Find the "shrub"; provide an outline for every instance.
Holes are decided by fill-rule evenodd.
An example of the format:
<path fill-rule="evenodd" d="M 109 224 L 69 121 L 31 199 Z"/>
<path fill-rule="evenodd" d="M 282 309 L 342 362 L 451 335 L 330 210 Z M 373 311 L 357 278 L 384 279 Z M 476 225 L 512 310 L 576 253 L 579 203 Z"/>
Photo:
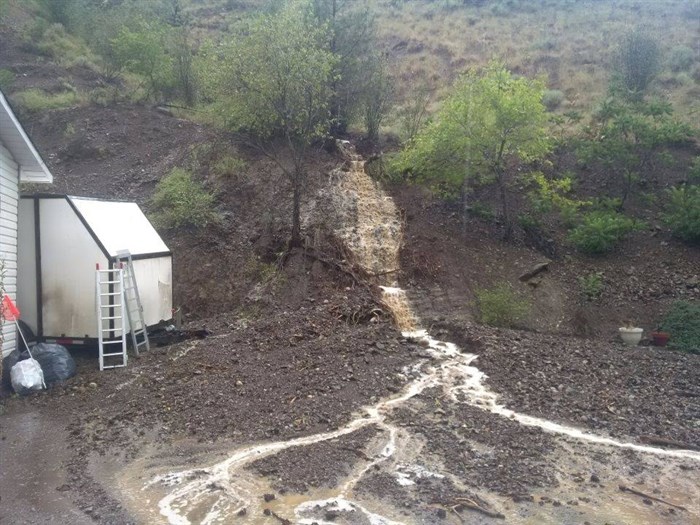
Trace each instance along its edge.
<path fill-rule="evenodd" d="M 623 239 L 625 235 L 639 227 L 634 220 L 617 212 L 596 210 L 585 214 L 581 223 L 570 232 L 569 239 L 577 249 L 585 253 L 594 254 L 600 254 L 609 252 Z"/>
<path fill-rule="evenodd" d="M 37 46 L 37 50 L 41 53 L 53 58 L 58 62 L 66 66 L 85 66 L 92 67 L 92 54 L 82 40 L 67 33 L 63 25 L 57 23 L 49 26 L 38 41 Z"/>
<path fill-rule="evenodd" d="M 592 301 L 600 297 L 602 294 L 604 287 L 603 276 L 601 272 L 593 272 L 587 275 L 579 277 L 579 283 L 581 291 L 588 301 Z"/>
<path fill-rule="evenodd" d="M 80 104 L 82 100 L 79 94 L 73 91 L 65 91 L 53 94 L 40 89 L 29 89 L 15 94 L 13 98 L 20 107 L 25 110 L 31 112 L 37 112 L 56 109 L 61 109 L 71 107 Z"/>
<path fill-rule="evenodd" d="M 214 209 L 214 195 L 206 190 L 200 182 L 193 180 L 191 173 L 181 168 L 176 168 L 158 183 L 152 202 L 155 212 L 153 216 L 156 225 L 165 228 L 194 227 L 199 228 L 220 220 L 220 216 Z"/>
<path fill-rule="evenodd" d="M 641 28 L 637 28 L 623 36 L 615 60 L 618 72 L 626 88 L 631 92 L 640 93 L 644 91 L 659 70 L 661 53 L 657 40 Z"/>
<path fill-rule="evenodd" d="M 15 78 L 15 74 L 11 71 L 7 69 L 0 69 L 0 88 L 4 91 L 9 90 L 14 82 Z"/>
<path fill-rule="evenodd" d="M 673 72 L 680 72 L 689 70 L 696 58 L 696 53 L 692 48 L 685 46 L 675 46 L 670 52 L 668 59 L 668 65 Z"/>
<path fill-rule="evenodd" d="M 505 282 L 501 282 L 488 289 L 481 289 L 476 291 L 477 305 L 479 312 L 479 318 L 482 323 L 493 326 L 502 327 L 515 327 L 525 319 L 529 313 L 530 309 L 530 303 L 526 300 L 518 296 L 509 284 Z"/>
<path fill-rule="evenodd" d="M 565 99 L 565 96 L 563 92 L 559 90 L 546 90 L 543 96 L 542 102 L 549 111 L 553 111 L 559 107 Z"/>
<path fill-rule="evenodd" d="M 211 167 L 212 173 L 219 177 L 231 177 L 236 175 L 247 168 L 247 164 L 244 160 L 234 156 L 226 155 L 217 160 Z"/>
<path fill-rule="evenodd" d="M 700 354 L 700 302 L 694 301 L 676 301 L 672 305 L 669 311 L 662 321 L 661 328 L 670 334 L 669 347 L 682 351 L 696 354 Z"/>
<path fill-rule="evenodd" d="M 700 243 L 700 186 L 694 186 L 686 185 L 672 188 L 668 190 L 669 201 L 667 207 L 667 212 L 664 217 L 664 221 L 668 224 L 674 235 L 687 242 L 692 243 Z"/>

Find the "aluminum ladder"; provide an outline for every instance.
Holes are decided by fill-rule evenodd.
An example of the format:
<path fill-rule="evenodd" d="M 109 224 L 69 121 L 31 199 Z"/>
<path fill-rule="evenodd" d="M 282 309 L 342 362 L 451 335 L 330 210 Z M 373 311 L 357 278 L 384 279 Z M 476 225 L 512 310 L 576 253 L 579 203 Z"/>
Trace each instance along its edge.
<path fill-rule="evenodd" d="M 97 327 L 99 350 L 99 365 L 100 371 L 111 368 L 126 367 L 128 358 L 127 354 L 124 312 L 124 274 L 122 268 L 115 268 L 103 270 L 96 264 L 96 301 Z"/>
<path fill-rule="evenodd" d="M 119 250 L 115 261 L 117 266 L 123 270 L 124 280 L 125 284 L 124 291 L 124 302 L 130 330 L 132 346 L 137 356 L 140 355 L 139 348 L 144 346 L 146 351 L 150 350 L 150 344 L 143 314 L 143 308 L 133 267 L 133 262 L 131 254 L 128 250 Z"/>

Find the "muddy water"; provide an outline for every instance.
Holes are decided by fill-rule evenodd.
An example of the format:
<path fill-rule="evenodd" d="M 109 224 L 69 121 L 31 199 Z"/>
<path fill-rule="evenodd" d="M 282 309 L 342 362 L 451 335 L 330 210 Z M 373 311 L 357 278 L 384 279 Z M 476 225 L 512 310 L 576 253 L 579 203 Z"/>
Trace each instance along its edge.
<path fill-rule="evenodd" d="M 509 418 L 525 426 L 536 427 L 559 437 L 561 480 L 554 492 L 561 500 L 582 490 L 567 480 L 567 473 L 587 467 L 587 451 L 608 454 L 611 460 L 608 474 L 613 477 L 613 467 L 625 461 L 620 455 L 625 451 L 634 451 L 643 457 L 664 497 L 689 509 L 679 522 L 674 517 L 661 521 L 657 510 L 641 502 L 639 498 L 622 496 L 613 482 L 596 488 L 594 503 L 577 505 L 575 516 L 569 508 L 554 510 L 550 507 L 529 504 L 524 507 L 489 493 L 488 498 L 497 510 L 507 515 L 509 523 L 553 524 L 588 518 L 616 523 L 700 523 L 700 508 L 690 496 L 700 490 L 699 483 L 690 476 L 679 477 L 677 466 L 682 462 L 698 465 L 700 452 L 666 450 L 623 442 L 513 411 L 498 403 L 498 396 L 485 386 L 485 375 L 474 365 L 478 356 L 463 352 L 453 344 L 434 339 L 420 328 L 405 292 L 397 287 L 391 277 L 398 266 L 398 255 L 401 242 L 401 225 L 393 201 L 364 173 L 364 163 L 347 148 L 348 166 L 331 174 L 328 194 L 335 214 L 336 232 L 359 266 L 385 284 L 383 298 L 404 335 L 425 346 L 430 358 L 417 363 L 408 373 L 416 378 L 400 393 L 361 410 L 351 422 L 335 431 L 285 441 L 255 444 L 232 451 L 223 459 L 203 467 L 161 472 L 139 488 L 141 501 L 148 502 L 135 510 L 145 522 L 154 522 L 157 515 L 169 523 L 181 525 L 189 524 L 258 523 L 279 521 L 274 516 L 263 518 L 265 509 L 295 523 L 328 525 L 342 523 L 378 525 L 396 525 L 416 522 L 392 506 L 356 494 L 355 488 L 368 472 L 380 469 L 393 473 L 398 486 L 410 486 L 422 476 L 440 478 L 448 474 L 418 463 L 410 452 L 412 442 L 418 440 L 405 428 L 399 428 L 390 423 L 390 413 L 428 388 L 442 388 L 445 398 L 453 403 L 467 403 L 499 417 Z M 291 448 L 310 446 L 346 435 L 371 425 L 381 429 L 382 440 L 375 450 L 367 451 L 368 460 L 358 462 L 353 472 L 337 486 L 301 495 L 287 494 L 265 504 L 261 495 L 272 491 L 267 480 L 258 477 L 246 467 L 255 461 Z M 121 489 L 133 494 L 137 488 L 126 474 L 122 478 Z M 483 523 L 485 518 L 477 517 L 471 523 Z M 597 463 L 596 469 L 607 468 Z"/>

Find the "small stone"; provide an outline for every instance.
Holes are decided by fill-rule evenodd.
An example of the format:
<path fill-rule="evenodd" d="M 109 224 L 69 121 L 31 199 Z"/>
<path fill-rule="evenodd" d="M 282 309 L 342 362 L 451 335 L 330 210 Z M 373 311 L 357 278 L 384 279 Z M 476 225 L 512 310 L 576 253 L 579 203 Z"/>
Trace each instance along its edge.
<path fill-rule="evenodd" d="M 90 382 L 89 384 L 88 382 L 88 387 L 93 389 L 97 388 L 98 384 L 94 382 Z"/>
<path fill-rule="evenodd" d="M 271 510 L 269 509 L 264 509 L 263 514 L 266 516 L 270 516 L 271 514 Z"/>
<path fill-rule="evenodd" d="M 333 521 L 339 516 L 338 513 L 331 511 L 327 511 L 324 516 L 325 520 L 329 521 Z"/>
<path fill-rule="evenodd" d="M 243 508 L 239 510 L 237 514 L 240 517 L 245 516 L 247 513 L 247 509 L 245 508 Z"/>
<path fill-rule="evenodd" d="M 593 473 L 590 478 L 590 481 L 593 483 L 599 483 L 600 481 L 600 479 L 598 475 L 594 473 Z"/>
<path fill-rule="evenodd" d="M 242 381 L 238 380 L 235 382 L 235 386 L 239 387 L 244 385 L 243 384 Z"/>
<path fill-rule="evenodd" d="M 275 495 L 270 493 L 268 493 L 263 496 L 265 502 L 269 502 L 275 499 Z"/>
<path fill-rule="evenodd" d="M 447 515 L 446 510 L 441 508 L 439 509 L 437 509 L 437 514 L 438 518 L 443 519 L 445 519 Z"/>

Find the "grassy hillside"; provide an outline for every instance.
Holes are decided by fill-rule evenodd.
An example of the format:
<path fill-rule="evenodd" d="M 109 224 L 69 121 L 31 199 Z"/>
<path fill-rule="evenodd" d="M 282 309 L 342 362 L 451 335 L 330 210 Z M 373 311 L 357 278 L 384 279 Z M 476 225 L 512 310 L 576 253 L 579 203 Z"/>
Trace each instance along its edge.
<path fill-rule="evenodd" d="M 583 0 L 579 1 L 562 0 L 470 2 L 416 0 L 412 1 L 382 0 L 377 5 L 379 27 L 383 40 L 395 60 L 401 87 L 416 77 L 432 81 L 439 90 L 449 84 L 458 73 L 471 66 L 483 65 L 494 57 L 502 59 L 512 71 L 528 76 L 545 75 L 551 89 L 561 90 L 566 97 L 562 108 L 588 111 L 604 95 L 611 72 L 613 56 L 621 35 L 638 25 L 658 40 L 663 51 L 664 69 L 653 89 L 673 100 L 677 108 L 696 115 L 700 107 L 700 9 L 695 1 L 665 0 L 656 2 Z M 682 46 L 694 49 L 695 64 L 686 71 L 672 71 L 669 62 L 674 50 Z"/>

